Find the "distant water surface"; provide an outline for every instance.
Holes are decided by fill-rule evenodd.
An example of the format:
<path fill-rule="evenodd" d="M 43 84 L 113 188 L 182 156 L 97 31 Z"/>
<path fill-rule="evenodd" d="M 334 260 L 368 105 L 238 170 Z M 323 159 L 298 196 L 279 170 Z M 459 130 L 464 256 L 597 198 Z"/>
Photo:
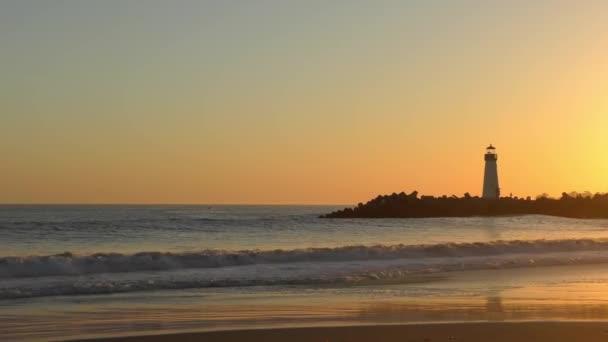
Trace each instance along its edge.
<path fill-rule="evenodd" d="M 575 238 L 608 238 L 608 220 L 581 220 L 542 216 L 405 219 L 319 219 L 319 215 L 340 208 L 336 206 L 206 206 L 0 206 L 0 253 L 4 256 L 50 255 L 66 252 L 81 254 L 91 254 L 103 252 L 124 253 L 135 253 L 144 251 L 183 252 L 211 249 L 225 250 L 282 249 L 286 250 L 313 247 L 336 247 L 354 245 L 430 244 L 506 240 L 562 239 Z"/>

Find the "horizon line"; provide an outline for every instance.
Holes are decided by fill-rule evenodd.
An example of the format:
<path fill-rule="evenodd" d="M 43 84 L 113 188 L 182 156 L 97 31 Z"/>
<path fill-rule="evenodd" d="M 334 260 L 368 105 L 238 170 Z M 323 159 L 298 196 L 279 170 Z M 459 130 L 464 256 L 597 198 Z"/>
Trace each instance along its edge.
<path fill-rule="evenodd" d="M 169 202 L 165 203 L 160 202 L 156 203 L 140 203 L 134 202 L 128 203 L 72 203 L 68 202 L 50 203 L 10 203 L 0 203 L 0 206 L 79 206 L 125 206 L 129 205 L 136 206 L 341 206 L 358 205 L 355 203 L 351 204 L 315 203 L 173 203 Z"/>

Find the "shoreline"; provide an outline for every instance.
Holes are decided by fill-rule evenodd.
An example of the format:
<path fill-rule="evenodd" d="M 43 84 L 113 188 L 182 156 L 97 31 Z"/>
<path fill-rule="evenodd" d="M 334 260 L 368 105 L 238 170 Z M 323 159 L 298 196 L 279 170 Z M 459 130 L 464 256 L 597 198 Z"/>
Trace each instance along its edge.
<path fill-rule="evenodd" d="M 375 334 L 391 336 L 421 336 L 437 341 L 446 341 L 449 336 L 464 336 L 468 342 L 476 339 L 467 330 L 482 324 L 517 324 L 553 324 L 570 326 L 572 322 L 605 323 L 604 331 L 608 331 L 608 304 L 597 295 L 608 291 L 608 271 L 607 267 L 579 266 L 561 266 L 525 269 L 470 271 L 456 272 L 448 277 L 415 284 L 354 287 L 354 291 L 326 289 L 302 292 L 299 287 L 277 291 L 273 289 L 261 289 L 257 292 L 235 293 L 231 290 L 201 291 L 197 290 L 149 292 L 136 296 L 135 301 L 129 300 L 131 295 L 81 297 L 57 308 L 58 315 L 51 317 L 40 315 L 24 321 L 21 314 L 46 305 L 53 300 L 45 299 L 12 312 L 21 321 L 8 321 L 0 323 L 0 330 L 6 330 L 5 338 L 16 341 L 53 340 L 141 341 L 250 341 L 282 341 L 296 339 L 303 334 L 295 331 L 305 330 L 308 337 L 301 341 L 367 341 L 353 338 L 366 335 L 362 332 L 354 335 L 347 331 L 377 326 Z M 457 327 L 442 335 L 433 335 L 437 326 Z M 62 327 L 63 334 L 49 331 L 47 327 L 51 325 Z M 495 332 L 482 334 L 478 336 L 502 334 L 505 329 L 503 325 Z M 395 332 L 386 328 L 407 325 L 406 330 Z M 527 329 L 510 340 L 527 340 L 519 336 L 528 336 Z M 141 303 L 141 299 L 147 304 L 134 308 L 127 303 Z M 413 335 L 411 329 L 424 329 Z M 571 284 L 573 278 L 584 283 Z M 338 329 L 328 335 L 327 330 L 318 329 Z M 395 337 L 393 341 L 409 341 Z M 276 337 L 277 331 L 285 331 L 281 335 Z M 453 332 L 465 329 L 463 334 Z M 412 328 L 413 325 L 428 328 Z M 547 341 L 554 340 L 548 334 Z M 410 295 L 411 290 L 419 294 Z M 603 337 L 608 342 L 608 334 Z"/>
<path fill-rule="evenodd" d="M 363 325 L 324 327 L 269 328 L 175 333 L 152 335 L 143 335 L 71 340 L 67 341 L 110 342 L 153 342 L 176 341 L 266 341 L 270 342 L 287 341 L 293 342 L 304 341 L 331 341 L 352 342 L 375 341 L 465 341 L 469 342 L 490 340 L 494 342 L 521 341 L 585 341 L 590 342 L 608 340 L 608 321 L 513 321 L 509 322 L 480 322 L 401 324 L 389 325 Z"/>

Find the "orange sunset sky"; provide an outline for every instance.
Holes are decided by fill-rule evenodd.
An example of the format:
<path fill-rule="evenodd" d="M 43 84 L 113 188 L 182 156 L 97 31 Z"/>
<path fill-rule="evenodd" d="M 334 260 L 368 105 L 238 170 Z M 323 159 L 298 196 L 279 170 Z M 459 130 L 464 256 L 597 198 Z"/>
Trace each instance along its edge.
<path fill-rule="evenodd" d="M 503 194 L 534 196 L 544 192 L 557 196 L 563 191 L 608 192 L 608 20 L 608 1 L 515 1 L 297 1 L 108 1 L 88 2 L 47 2 L 9 1 L 0 3 L 0 203 L 202 203 L 351 204 L 367 200 L 379 194 L 417 190 L 425 195 L 481 194 L 484 149 L 490 142 L 497 147 L 500 182 Z"/>

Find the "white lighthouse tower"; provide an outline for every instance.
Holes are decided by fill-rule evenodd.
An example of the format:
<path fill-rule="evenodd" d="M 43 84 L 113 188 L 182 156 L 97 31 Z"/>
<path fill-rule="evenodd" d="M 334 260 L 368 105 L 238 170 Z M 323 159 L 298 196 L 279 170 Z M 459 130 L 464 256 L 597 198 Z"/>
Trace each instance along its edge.
<path fill-rule="evenodd" d="M 485 161 L 485 166 L 483 188 L 482 198 L 487 199 L 498 199 L 500 196 L 500 191 L 498 179 L 497 166 L 497 156 L 495 147 L 491 145 L 486 148 Z"/>

